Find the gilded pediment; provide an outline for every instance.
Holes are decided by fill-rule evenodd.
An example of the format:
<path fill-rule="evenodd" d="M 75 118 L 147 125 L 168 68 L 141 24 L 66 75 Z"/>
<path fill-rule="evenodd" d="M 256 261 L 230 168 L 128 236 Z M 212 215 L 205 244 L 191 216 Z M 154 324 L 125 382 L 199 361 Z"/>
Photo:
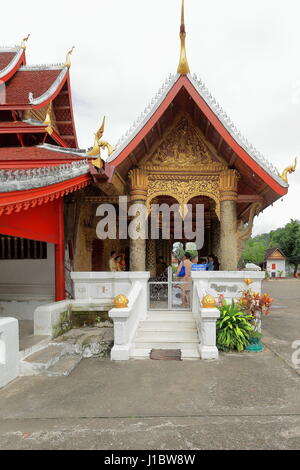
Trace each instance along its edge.
<path fill-rule="evenodd" d="M 220 162 L 209 147 L 199 129 L 194 125 L 192 121 L 187 115 L 183 115 L 176 123 L 166 134 L 151 155 L 142 161 L 140 167 L 147 170 L 164 170 L 203 171 L 221 171 L 226 167 L 224 163 Z"/>

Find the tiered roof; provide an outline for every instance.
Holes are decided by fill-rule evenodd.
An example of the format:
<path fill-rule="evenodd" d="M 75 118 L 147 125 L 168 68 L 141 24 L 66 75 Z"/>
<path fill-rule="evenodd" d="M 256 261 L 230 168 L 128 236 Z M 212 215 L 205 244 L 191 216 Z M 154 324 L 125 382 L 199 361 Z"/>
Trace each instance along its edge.
<path fill-rule="evenodd" d="M 24 39 L 22 45 L 12 48 L 0 48 L 0 83 L 2 87 L 0 91 L 0 214 L 8 214 L 46 203 L 84 187 L 92 181 L 90 173 L 90 157 L 83 151 L 77 149 L 77 141 L 72 107 L 69 72 L 70 65 L 69 53 L 65 64 L 26 66 L 25 43 Z"/>
<path fill-rule="evenodd" d="M 49 65 L 26 65 L 25 46 L 12 48 L 0 48 L 0 83 L 2 87 L 0 91 L 0 134 L 5 134 L 10 122 L 15 121 L 20 129 L 18 133 L 22 134 L 22 123 L 32 124 L 32 132 L 36 135 L 36 127 L 42 125 L 50 102 L 53 106 L 53 116 L 55 123 L 55 133 L 51 138 L 46 136 L 45 140 L 67 147 L 77 147 L 77 141 L 72 106 L 69 71 L 69 63 L 64 63 Z"/>

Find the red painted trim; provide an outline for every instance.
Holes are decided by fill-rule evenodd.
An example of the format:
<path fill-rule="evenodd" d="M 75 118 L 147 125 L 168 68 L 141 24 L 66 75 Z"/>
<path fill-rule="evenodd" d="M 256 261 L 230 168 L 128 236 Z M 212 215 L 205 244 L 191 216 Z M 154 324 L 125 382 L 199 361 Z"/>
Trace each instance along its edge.
<path fill-rule="evenodd" d="M 60 301 L 65 299 L 65 261 L 64 238 L 64 201 L 61 197 L 58 202 L 57 209 L 57 227 L 59 239 L 58 243 L 55 246 L 55 300 Z"/>
<path fill-rule="evenodd" d="M 2 215 L 0 218 L 0 233 L 5 235 L 18 237 L 55 244 L 59 243 L 58 222 L 57 218 L 58 216 L 58 207 L 59 199 L 42 206 L 37 206 L 26 211 L 22 211 L 19 213 L 14 213 L 10 215 Z"/>
<path fill-rule="evenodd" d="M 15 212 L 19 213 L 20 211 L 27 210 L 30 208 L 46 204 L 62 197 L 70 193 L 81 189 L 92 182 L 90 174 L 87 174 L 62 182 L 52 185 L 26 191 L 16 191 L 9 193 L 0 193 L 1 198 L 0 203 L 0 217 L 2 214 L 9 215 Z"/>
<path fill-rule="evenodd" d="M 278 194 L 282 196 L 288 193 L 288 189 L 283 187 L 276 181 L 263 169 L 255 161 L 234 139 L 220 121 L 211 109 L 203 99 L 186 76 L 180 76 L 177 81 L 166 96 L 164 100 L 149 120 L 139 132 L 125 148 L 116 159 L 111 162 L 116 167 L 122 163 L 128 156 L 139 144 L 155 125 L 174 99 L 183 86 L 204 114 L 226 142 L 243 161 L 264 181 Z"/>
<path fill-rule="evenodd" d="M 43 126 L 21 127 L 1 127 L 1 121 L 0 123 L 0 134 L 8 134 L 23 133 L 21 134 L 30 133 L 44 133 L 47 126 Z"/>
<path fill-rule="evenodd" d="M 1 79 L 2 82 L 5 82 L 9 80 L 17 71 L 22 64 L 26 65 L 25 50 L 23 50 L 23 52 L 21 55 L 19 60 L 13 69 L 4 76 Z"/>

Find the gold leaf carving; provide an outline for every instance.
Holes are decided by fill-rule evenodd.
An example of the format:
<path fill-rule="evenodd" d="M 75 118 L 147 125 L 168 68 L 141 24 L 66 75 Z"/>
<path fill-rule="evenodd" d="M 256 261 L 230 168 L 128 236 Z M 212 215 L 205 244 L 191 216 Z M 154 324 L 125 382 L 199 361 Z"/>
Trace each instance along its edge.
<path fill-rule="evenodd" d="M 151 156 L 146 162 L 142 162 L 141 168 L 149 170 L 172 170 L 209 171 L 215 172 L 224 170 L 225 165 L 213 158 L 212 154 L 201 133 L 188 116 L 184 114 L 180 118 L 175 125 L 169 131 L 160 144 Z"/>
<path fill-rule="evenodd" d="M 216 212 L 219 218 L 220 212 L 219 176 L 211 176 L 207 175 L 202 177 L 193 176 L 159 175 L 149 175 L 149 183 L 147 195 L 147 206 L 149 207 L 153 199 L 159 196 L 171 196 L 182 206 L 188 203 L 193 198 L 197 196 L 205 196 L 214 200 L 216 204 Z"/>

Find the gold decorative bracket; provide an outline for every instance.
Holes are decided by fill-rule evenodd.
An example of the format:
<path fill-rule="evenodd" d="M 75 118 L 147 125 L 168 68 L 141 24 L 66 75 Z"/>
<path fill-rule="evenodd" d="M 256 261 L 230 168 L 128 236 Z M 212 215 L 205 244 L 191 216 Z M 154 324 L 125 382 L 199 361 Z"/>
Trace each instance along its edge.
<path fill-rule="evenodd" d="M 99 157 L 94 160 L 92 160 L 92 164 L 96 167 L 98 168 L 102 168 L 103 166 L 103 162 L 101 158 L 101 150 L 99 149 L 106 149 L 108 150 L 108 154 L 109 156 L 117 149 L 111 145 L 106 141 L 102 140 L 101 139 L 104 133 L 105 125 L 105 115 L 104 117 L 101 126 L 95 135 L 94 143 L 93 148 L 89 151 L 87 153 L 88 156 L 92 156 Z"/>
<path fill-rule="evenodd" d="M 52 135 L 53 131 L 52 115 L 53 109 L 53 102 L 51 101 L 48 106 L 47 112 L 46 115 L 44 122 L 44 125 L 47 125 L 46 130 L 49 135 Z"/>

